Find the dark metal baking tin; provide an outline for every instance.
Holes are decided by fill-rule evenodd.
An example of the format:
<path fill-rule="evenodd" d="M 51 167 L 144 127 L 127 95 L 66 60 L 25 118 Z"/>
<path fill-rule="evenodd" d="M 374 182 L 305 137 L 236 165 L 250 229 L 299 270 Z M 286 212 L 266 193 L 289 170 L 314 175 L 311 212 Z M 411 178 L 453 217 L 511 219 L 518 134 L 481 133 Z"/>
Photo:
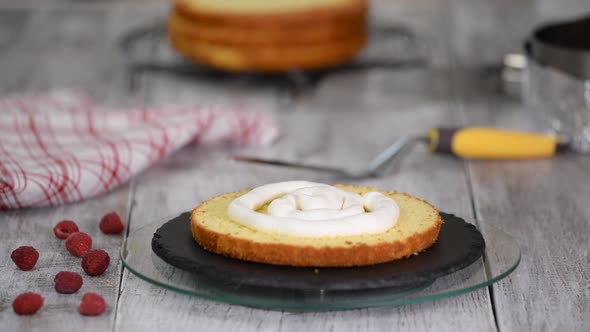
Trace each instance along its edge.
<path fill-rule="evenodd" d="M 536 29 L 525 43 L 525 50 L 529 58 L 534 60 L 541 65 L 555 68 L 567 73 L 579 79 L 586 80 L 590 79 L 590 15 L 578 19 L 567 21 L 547 24 Z"/>

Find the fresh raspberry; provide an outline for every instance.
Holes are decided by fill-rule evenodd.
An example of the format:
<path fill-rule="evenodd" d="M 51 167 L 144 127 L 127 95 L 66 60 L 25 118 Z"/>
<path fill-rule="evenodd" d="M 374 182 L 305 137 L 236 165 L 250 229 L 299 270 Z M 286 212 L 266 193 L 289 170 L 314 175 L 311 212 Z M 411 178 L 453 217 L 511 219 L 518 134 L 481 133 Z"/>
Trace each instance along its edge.
<path fill-rule="evenodd" d="M 91 249 L 92 245 L 92 238 L 88 234 L 81 232 L 76 232 L 68 236 L 65 243 L 66 248 L 73 256 L 80 257 L 86 252 Z"/>
<path fill-rule="evenodd" d="M 55 289 L 58 293 L 69 294 L 77 292 L 81 287 L 83 283 L 82 277 L 78 273 L 74 272 L 64 271 L 60 271 L 54 278 L 55 285 Z"/>
<path fill-rule="evenodd" d="M 83 297 L 81 303 L 79 307 L 79 311 L 82 315 L 91 316 L 98 316 L 104 312 L 106 308 L 106 304 L 103 298 L 99 295 L 95 293 L 86 293 Z"/>
<path fill-rule="evenodd" d="M 34 248 L 30 246 L 21 246 L 13 251 L 11 254 L 11 258 L 14 262 L 20 269 L 24 271 L 28 271 L 33 269 L 39 257 L 38 251 Z"/>
<path fill-rule="evenodd" d="M 83 255 L 81 264 L 83 269 L 88 275 L 93 276 L 97 276 L 103 274 L 107 268 L 110 262 L 110 258 L 108 254 L 103 250 L 90 250 Z"/>
<path fill-rule="evenodd" d="M 39 294 L 31 292 L 27 292 L 22 294 L 15 298 L 12 304 L 14 312 L 19 315 L 33 315 L 43 306 L 44 302 L 44 298 L 39 295 Z"/>
<path fill-rule="evenodd" d="M 124 230 L 124 226 L 119 215 L 115 212 L 111 212 L 102 217 L 99 226 L 100 230 L 105 234 L 119 234 Z"/>
<path fill-rule="evenodd" d="M 71 234 L 79 231 L 79 229 L 76 223 L 72 221 L 68 220 L 64 220 L 60 222 L 53 228 L 53 229 L 55 236 L 60 239 L 67 239 L 67 237 Z"/>

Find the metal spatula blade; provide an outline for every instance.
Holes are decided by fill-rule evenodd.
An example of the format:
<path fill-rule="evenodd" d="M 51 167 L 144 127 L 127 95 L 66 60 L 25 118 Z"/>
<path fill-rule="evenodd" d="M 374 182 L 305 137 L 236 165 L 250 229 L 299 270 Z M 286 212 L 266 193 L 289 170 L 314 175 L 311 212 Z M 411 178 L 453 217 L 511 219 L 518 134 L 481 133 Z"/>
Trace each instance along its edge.
<path fill-rule="evenodd" d="M 561 152 L 573 150 L 570 143 L 561 141 L 556 137 L 543 134 L 477 127 L 467 127 L 463 128 L 433 128 L 424 136 L 404 136 L 398 140 L 370 161 L 366 168 L 356 172 L 340 168 L 305 164 L 302 163 L 242 156 L 233 158 L 240 161 L 299 168 L 333 173 L 352 178 L 376 177 L 381 175 L 387 170 L 389 165 L 399 156 L 401 152 L 412 146 L 417 142 L 426 143 L 432 153 L 444 153 L 453 155 L 460 158 L 469 159 L 503 160 L 510 159 L 527 159 L 550 158 Z"/>
<path fill-rule="evenodd" d="M 414 137 L 408 136 L 404 136 L 391 145 L 386 149 L 373 158 L 365 168 L 358 171 L 353 171 L 341 168 L 306 164 L 302 163 L 246 156 L 236 156 L 232 159 L 243 162 L 256 163 L 285 167 L 290 167 L 318 171 L 331 173 L 349 178 L 360 178 L 377 177 L 383 174 L 401 152 L 412 146 L 415 143 L 421 141 L 427 142 L 427 137 L 423 136 L 418 136 Z"/>

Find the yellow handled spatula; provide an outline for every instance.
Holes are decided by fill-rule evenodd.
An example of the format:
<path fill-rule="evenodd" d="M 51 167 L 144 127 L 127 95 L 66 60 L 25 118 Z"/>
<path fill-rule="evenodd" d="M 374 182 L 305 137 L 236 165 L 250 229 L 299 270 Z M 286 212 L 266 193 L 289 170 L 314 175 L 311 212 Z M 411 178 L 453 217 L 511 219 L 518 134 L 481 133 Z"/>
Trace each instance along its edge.
<path fill-rule="evenodd" d="M 429 130 L 426 138 L 431 152 L 435 152 L 450 153 L 460 158 L 475 159 L 524 159 L 547 158 L 553 157 L 556 153 L 569 149 L 569 144 L 559 141 L 556 137 L 542 134 L 525 132 L 503 130 L 491 128 L 475 127 L 467 127 L 463 128 L 438 128 Z"/>
<path fill-rule="evenodd" d="M 252 157 L 240 156 L 233 158 L 239 161 L 300 168 L 337 173 L 344 176 L 355 178 L 379 176 L 396 157 L 404 150 L 417 142 L 422 142 L 427 144 L 431 152 L 452 154 L 460 158 L 496 160 L 551 158 L 560 152 L 569 150 L 570 146 L 567 142 L 563 142 L 553 136 L 535 133 L 523 132 L 480 127 L 465 127 L 463 128 L 434 128 L 429 130 L 426 135 L 413 137 L 407 136 L 400 139 L 374 158 L 365 169 L 356 172 L 339 168 L 311 165 L 292 162 Z"/>

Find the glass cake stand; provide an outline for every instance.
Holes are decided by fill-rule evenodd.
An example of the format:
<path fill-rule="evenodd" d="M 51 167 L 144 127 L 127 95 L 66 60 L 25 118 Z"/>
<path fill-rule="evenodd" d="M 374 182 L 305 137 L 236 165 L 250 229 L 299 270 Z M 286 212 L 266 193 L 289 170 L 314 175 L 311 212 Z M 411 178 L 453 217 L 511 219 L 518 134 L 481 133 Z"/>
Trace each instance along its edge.
<path fill-rule="evenodd" d="M 503 279 L 516 269 L 521 259 L 520 249 L 512 237 L 500 230 L 484 223 L 466 219 L 470 223 L 475 224 L 484 237 L 486 244 L 484 257 L 467 267 L 448 275 L 424 283 L 412 289 L 381 288 L 354 290 L 297 290 L 232 284 L 219 280 L 206 279 L 199 275 L 171 266 L 153 253 L 151 246 L 152 238 L 157 229 L 173 217 L 173 216 L 149 224 L 131 232 L 123 244 L 120 255 L 123 263 L 133 274 L 146 281 L 169 290 L 209 300 L 252 307 L 276 310 L 307 311 L 322 311 L 405 305 L 437 300 L 460 295 L 486 287 Z"/>

